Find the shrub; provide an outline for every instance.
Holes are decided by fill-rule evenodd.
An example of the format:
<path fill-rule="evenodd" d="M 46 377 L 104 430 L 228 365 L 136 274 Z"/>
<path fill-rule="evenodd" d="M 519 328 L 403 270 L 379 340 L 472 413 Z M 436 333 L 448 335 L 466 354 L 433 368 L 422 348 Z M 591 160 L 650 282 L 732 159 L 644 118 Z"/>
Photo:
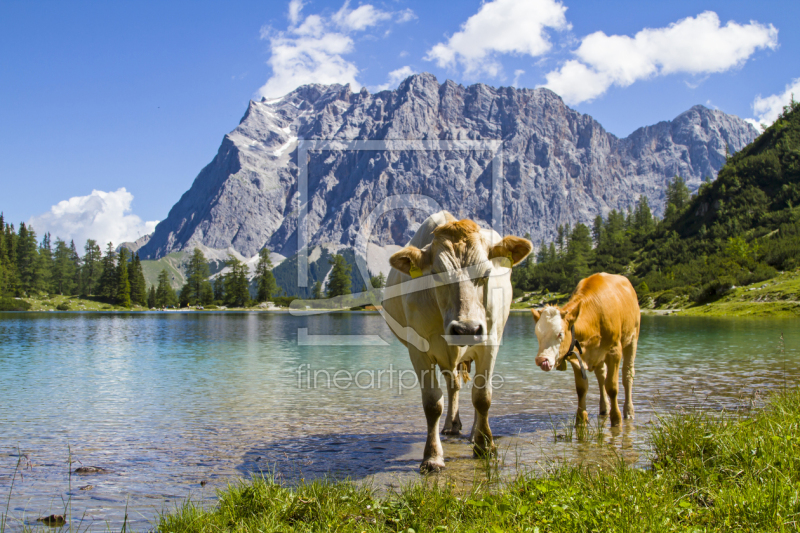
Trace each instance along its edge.
<path fill-rule="evenodd" d="M 56 306 L 56 310 L 61 311 L 66 311 L 70 310 L 70 307 L 68 303 L 66 302 L 62 302 L 64 303 L 61 303 Z"/>
<path fill-rule="evenodd" d="M 275 297 L 272 299 L 273 303 L 277 306 L 284 307 L 289 307 L 293 300 L 298 298 L 294 296 L 281 296 L 279 297 Z"/>
<path fill-rule="evenodd" d="M 676 298 L 676 294 L 671 290 L 667 290 L 659 295 L 656 299 L 656 305 L 659 306 L 665 305 L 669 303 Z"/>
<path fill-rule="evenodd" d="M 515 299 L 520 297 L 524 295 L 524 291 L 522 289 L 514 287 L 513 290 L 513 298 Z"/>
<path fill-rule="evenodd" d="M 27 311 L 31 309 L 31 304 L 24 300 L 18 300 L 14 298 L 10 297 L 4 297 L 0 299 L 0 311 Z"/>

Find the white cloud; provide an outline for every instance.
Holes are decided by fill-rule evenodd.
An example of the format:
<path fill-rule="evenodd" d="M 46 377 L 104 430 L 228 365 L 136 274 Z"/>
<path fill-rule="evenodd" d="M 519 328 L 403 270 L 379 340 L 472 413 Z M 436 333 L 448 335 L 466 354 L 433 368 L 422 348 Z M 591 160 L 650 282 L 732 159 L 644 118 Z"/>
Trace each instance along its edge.
<path fill-rule="evenodd" d="M 123 242 L 132 241 L 153 232 L 158 221 L 142 221 L 140 217 L 130 213 L 134 196 L 123 187 L 113 192 L 93 190 L 90 195 L 73 197 L 51 207 L 50 211 L 38 216 L 32 217 L 28 222 L 40 236 L 48 231 L 54 238 L 59 237 L 67 241 L 74 240 L 77 247 L 81 250 L 87 239 L 94 239 L 104 248 L 106 243 L 111 242 L 116 246 Z"/>
<path fill-rule="evenodd" d="M 520 69 L 516 69 L 514 73 L 514 79 L 512 85 L 512 87 L 518 88 L 519 80 L 520 77 L 524 74 L 525 74 L 525 71 Z"/>
<path fill-rule="evenodd" d="M 415 71 L 409 66 L 404 66 L 389 73 L 388 79 L 386 83 L 375 87 L 376 91 L 381 91 L 395 88 L 399 83 L 415 73 Z"/>
<path fill-rule="evenodd" d="M 408 22 L 414 20 L 418 18 L 414 11 L 409 8 L 404 10 L 397 13 L 397 19 L 396 19 L 398 23 L 403 23 Z"/>
<path fill-rule="evenodd" d="M 297 25 L 300 19 L 300 14 L 304 5 L 303 0 L 290 0 L 289 4 L 288 13 L 288 17 L 292 25 Z"/>
<path fill-rule="evenodd" d="M 484 4 L 476 14 L 472 16 L 462 25 L 461 30 L 450 37 L 446 43 L 438 43 L 427 52 L 426 60 L 435 61 L 438 66 L 445 68 L 452 68 L 459 64 L 463 66 L 466 76 L 485 74 L 491 77 L 497 77 L 503 70 L 495 55 L 499 54 L 520 54 L 534 56 L 539 56 L 550 50 L 551 44 L 546 33 L 546 29 L 565 30 L 571 27 L 565 16 L 566 7 L 558 0 L 495 0 Z"/>
<path fill-rule="evenodd" d="M 639 80 L 657 76 L 679 73 L 697 75 L 723 72 L 742 65 L 757 50 L 766 48 L 775 49 L 778 44 L 778 31 L 774 26 L 752 22 L 743 25 L 730 21 L 723 27 L 716 13 L 708 11 L 694 17 L 685 18 L 664 28 L 644 28 L 632 38 L 624 35 L 608 35 L 598 32 L 586 36 L 574 54 L 577 58 L 566 61 L 560 68 L 547 74 L 545 86 L 559 94 L 569 103 L 578 103 L 596 98 L 613 85 L 625 87 Z"/>
<path fill-rule="evenodd" d="M 332 19 L 335 24 L 345 31 L 362 31 L 385 20 L 392 18 L 392 14 L 388 12 L 380 10 L 369 4 L 364 4 L 353 10 L 349 10 L 349 0 L 346 0 L 340 10 L 333 15 Z"/>
<path fill-rule="evenodd" d="M 771 125 L 783 111 L 783 107 L 790 104 L 793 94 L 796 101 L 800 98 L 800 78 L 795 78 L 791 83 L 785 86 L 785 90 L 782 94 L 763 97 L 760 94 L 756 96 L 752 105 L 755 118 L 747 120 L 760 129 L 760 124 Z"/>
<path fill-rule="evenodd" d="M 314 14 L 302 17 L 303 0 L 291 0 L 289 4 L 288 17 L 291 24 L 286 31 L 275 31 L 267 26 L 261 28 L 261 38 L 269 41 L 271 54 L 268 63 L 272 70 L 272 75 L 258 91 L 259 96 L 271 98 L 283 96 L 302 85 L 314 83 L 325 84 L 349 84 L 356 90 L 362 85 L 357 81 L 358 67 L 352 62 L 343 57 L 354 50 L 354 42 L 349 33 L 365 31 L 385 21 L 395 18 L 401 23 L 416 17 L 411 9 L 395 13 L 381 10 L 369 4 L 364 4 L 354 9 L 350 9 L 348 0 L 331 17 Z"/>

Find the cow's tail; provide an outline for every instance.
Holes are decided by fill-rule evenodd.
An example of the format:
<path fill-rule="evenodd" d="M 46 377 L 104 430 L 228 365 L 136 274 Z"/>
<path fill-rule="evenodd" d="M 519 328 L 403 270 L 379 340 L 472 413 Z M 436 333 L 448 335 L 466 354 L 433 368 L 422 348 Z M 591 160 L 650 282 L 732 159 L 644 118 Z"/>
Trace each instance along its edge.
<path fill-rule="evenodd" d="M 466 362 L 458 363 L 457 370 L 464 384 L 469 381 L 470 381 L 471 361 Z"/>

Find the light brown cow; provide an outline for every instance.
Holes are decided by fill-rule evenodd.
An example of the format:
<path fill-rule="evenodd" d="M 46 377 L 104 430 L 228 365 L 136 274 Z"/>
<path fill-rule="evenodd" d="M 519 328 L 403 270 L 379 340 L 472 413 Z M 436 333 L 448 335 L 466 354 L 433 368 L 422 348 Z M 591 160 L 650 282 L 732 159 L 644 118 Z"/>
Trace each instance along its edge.
<path fill-rule="evenodd" d="M 568 360 L 573 366 L 578 397 L 576 424 L 587 424 L 586 398 L 588 383 L 574 349 L 570 352 L 574 335 L 583 351 L 582 358 L 586 369 L 595 373 L 600 389 L 600 415 L 610 414 L 612 427 L 620 425 L 622 417 L 617 400 L 620 361 L 622 361 L 623 384 L 625 389 L 624 418 L 634 419 L 632 392 L 634 373 L 634 364 L 640 327 L 640 312 L 637 296 L 629 280 L 622 276 L 603 273 L 598 273 L 580 281 L 568 303 L 562 308 L 548 306 L 541 310 L 532 310 L 536 323 L 535 330 L 539 345 L 538 353 L 535 362 L 542 370 L 549 371 Z"/>
<path fill-rule="evenodd" d="M 439 421 L 444 410 L 442 394 L 435 371 L 437 365 L 445 376 L 448 395 L 448 408 L 444 428 L 444 433 L 457 434 L 461 427 L 458 405 L 461 374 L 457 369 L 467 362 L 475 361 L 476 367 L 471 396 L 476 415 L 470 437 L 476 454 L 492 453 L 494 446 L 488 415 L 492 399 L 492 372 L 512 300 L 511 265 L 521 262 L 533 247 L 528 240 L 512 236 L 501 238 L 495 231 L 482 229 L 470 220 L 457 221 L 449 212 L 439 212 L 429 217 L 419 228 L 409 244 L 390 258 L 392 269 L 388 277 L 383 304 L 386 319 L 399 339 L 406 345 L 421 388 L 423 408 L 427 423 L 427 437 L 421 468 L 422 472 L 437 471 L 444 467 L 444 458 L 439 433 Z"/>

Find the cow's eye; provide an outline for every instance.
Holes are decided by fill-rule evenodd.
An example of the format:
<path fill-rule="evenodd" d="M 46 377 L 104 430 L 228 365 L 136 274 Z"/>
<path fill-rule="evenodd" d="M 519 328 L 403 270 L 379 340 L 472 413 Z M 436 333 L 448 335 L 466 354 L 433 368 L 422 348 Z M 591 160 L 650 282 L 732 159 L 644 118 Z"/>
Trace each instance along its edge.
<path fill-rule="evenodd" d="M 558 335 L 558 339 L 561 340 L 563 340 L 563 333 L 559 333 Z"/>

